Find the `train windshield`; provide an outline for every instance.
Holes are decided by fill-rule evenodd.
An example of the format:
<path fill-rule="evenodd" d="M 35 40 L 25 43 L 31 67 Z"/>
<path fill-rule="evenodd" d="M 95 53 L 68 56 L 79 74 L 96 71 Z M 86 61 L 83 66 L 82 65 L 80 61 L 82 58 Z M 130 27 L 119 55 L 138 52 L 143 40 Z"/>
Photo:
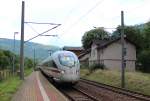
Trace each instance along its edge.
<path fill-rule="evenodd" d="M 75 65 L 75 60 L 73 56 L 72 55 L 62 54 L 60 56 L 59 54 L 59 59 L 61 64 L 65 66 L 72 67 Z"/>

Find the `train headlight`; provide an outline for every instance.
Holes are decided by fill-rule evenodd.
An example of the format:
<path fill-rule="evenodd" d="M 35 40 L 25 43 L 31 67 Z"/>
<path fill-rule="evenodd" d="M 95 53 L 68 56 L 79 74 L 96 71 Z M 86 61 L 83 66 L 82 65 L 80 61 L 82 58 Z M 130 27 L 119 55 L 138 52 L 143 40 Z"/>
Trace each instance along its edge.
<path fill-rule="evenodd" d="M 62 71 L 60 72 L 63 74 L 66 72 Z"/>

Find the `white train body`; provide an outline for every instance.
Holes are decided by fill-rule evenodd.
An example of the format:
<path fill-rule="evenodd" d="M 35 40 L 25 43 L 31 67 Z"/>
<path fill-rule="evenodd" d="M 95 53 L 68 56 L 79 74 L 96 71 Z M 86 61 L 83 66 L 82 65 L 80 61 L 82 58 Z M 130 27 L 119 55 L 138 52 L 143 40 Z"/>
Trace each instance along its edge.
<path fill-rule="evenodd" d="M 70 82 L 74 83 L 78 81 L 80 77 L 80 65 L 79 61 L 77 57 L 73 52 L 67 51 L 58 51 L 54 53 L 40 64 L 41 65 L 40 69 L 50 77 L 54 79 L 55 81 L 64 82 Z"/>

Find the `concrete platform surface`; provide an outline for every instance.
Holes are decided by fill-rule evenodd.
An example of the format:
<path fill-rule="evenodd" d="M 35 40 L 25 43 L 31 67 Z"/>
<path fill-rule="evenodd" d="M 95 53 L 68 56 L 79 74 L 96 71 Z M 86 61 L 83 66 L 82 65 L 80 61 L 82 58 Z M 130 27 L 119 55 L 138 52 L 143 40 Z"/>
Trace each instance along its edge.
<path fill-rule="evenodd" d="M 23 83 L 19 89 L 14 96 L 13 95 L 12 101 L 68 101 L 68 99 L 62 94 L 51 84 L 49 82 L 39 71 L 35 71 L 37 72 L 34 72 L 29 76 L 26 78 L 25 79 Z"/>

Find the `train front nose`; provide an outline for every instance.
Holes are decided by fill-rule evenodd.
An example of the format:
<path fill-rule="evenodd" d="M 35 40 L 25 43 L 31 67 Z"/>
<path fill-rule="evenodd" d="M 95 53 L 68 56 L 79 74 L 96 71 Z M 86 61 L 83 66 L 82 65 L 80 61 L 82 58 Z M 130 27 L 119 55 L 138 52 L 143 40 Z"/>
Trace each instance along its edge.
<path fill-rule="evenodd" d="M 79 73 L 80 75 L 79 70 L 66 70 L 64 73 L 63 77 L 62 75 L 62 80 L 68 82 L 74 82 L 78 81 L 80 77 L 79 75 Z"/>
<path fill-rule="evenodd" d="M 67 52 L 63 54 L 61 54 L 57 57 L 59 57 L 60 67 L 62 71 L 63 69 L 62 73 L 61 80 L 65 82 L 72 82 L 80 80 L 79 79 L 79 62 L 77 58 L 73 53 Z"/>

